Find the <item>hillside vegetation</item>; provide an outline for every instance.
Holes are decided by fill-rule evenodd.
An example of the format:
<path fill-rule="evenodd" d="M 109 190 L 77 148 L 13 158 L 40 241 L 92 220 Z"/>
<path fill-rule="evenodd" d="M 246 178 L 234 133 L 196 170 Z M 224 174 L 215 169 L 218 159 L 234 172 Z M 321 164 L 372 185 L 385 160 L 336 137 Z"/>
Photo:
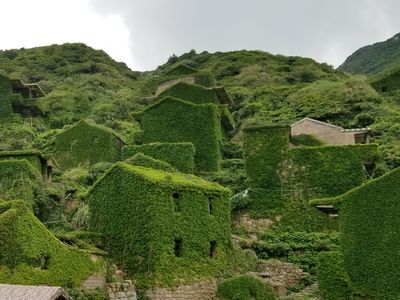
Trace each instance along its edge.
<path fill-rule="evenodd" d="M 289 124 L 306 116 L 349 128 L 370 126 L 374 129 L 375 141 L 383 145 L 389 165 L 398 166 L 398 159 L 395 150 L 399 148 L 397 123 L 400 119 L 400 112 L 396 97 L 384 97 L 373 89 L 364 78 L 350 76 L 325 64 L 320 64 L 308 58 L 279 56 L 260 51 L 242 51 L 209 53 L 205 52 L 197 54 L 194 50 L 179 57 L 171 56 L 168 62 L 151 72 L 142 73 L 131 71 L 125 64 L 115 62 L 103 51 L 95 50 L 82 44 L 65 44 L 37 48 L 0 51 L 0 73 L 14 78 L 20 78 L 27 82 L 38 82 L 47 94 L 39 102 L 46 113 L 46 117 L 33 120 L 26 120 L 25 125 L 2 125 L 0 149 L 16 149 L 32 147 L 48 150 L 51 138 L 58 129 L 87 117 L 113 129 L 124 137 L 128 142 L 132 142 L 139 128 L 131 116 L 154 102 L 151 97 L 160 83 L 170 78 L 168 72 L 173 66 L 184 64 L 198 69 L 202 72 L 212 72 L 215 76 L 217 85 L 226 87 L 234 100 L 233 115 L 237 124 L 236 130 L 230 133 L 231 141 L 241 145 L 241 128 L 244 123 Z"/>
<path fill-rule="evenodd" d="M 337 69 L 354 74 L 374 75 L 394 66 L 400 64 L 400 34 L 396 34 L 395 36 L 385 41 L 366 46 L 361 48 L 348 57 L 344 63 Z"/>

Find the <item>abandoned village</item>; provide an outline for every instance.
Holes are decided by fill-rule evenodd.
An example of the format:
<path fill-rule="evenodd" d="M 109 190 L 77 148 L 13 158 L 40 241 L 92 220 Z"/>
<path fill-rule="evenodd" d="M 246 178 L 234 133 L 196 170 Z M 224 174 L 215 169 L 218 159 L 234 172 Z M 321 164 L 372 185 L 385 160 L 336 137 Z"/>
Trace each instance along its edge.
<path fill-rule="evenodd" d="M 400 292 L 399 214 L 400 210 L 400 169 L 395 169 L 381 176 L 373 175 L 382 153 L 373 141 L 374 131 L 369 126 L 346 128 L 332 122 L 319 120 L 307 115 L 288 124 L 238 124 L 233 113 L 237 104 L 226 88 L 217 84 L 213 73 L 200 70 L 184 62 L 177 62 L 166 68 L 154 88 L 141 98 L 143 109 L 133 112 L 130 118 L 140 128 L 130 140 L 110 128 L 89 118 L 74 121 L 53 132 L 35 147 L 0 150 L 0 299 L 98 299 L 127 300 L 191 299 L 195 300 L 228 299 L 352 299 L 398 299 Z M 39 84 L 0 75 L 0 123 L 37 125 L 37 120 L 47 116 L 40 100 L 47 96 Z M 241 151 L 229 144 L 233 132 L 240 128 Z M 61 230 L 61 222 L 74 211 L 73 229 Z M 372 85 L 380 92 L 387 92 L 392 81 L 383 86 L 379 80 Z M 227 178 L 225 170 L 231 170 L 239 179 Z M 269 231 L 276 230 L 276 235 L 268 241 Z M 295 237 L 299 231 L 307 235 Z"/>

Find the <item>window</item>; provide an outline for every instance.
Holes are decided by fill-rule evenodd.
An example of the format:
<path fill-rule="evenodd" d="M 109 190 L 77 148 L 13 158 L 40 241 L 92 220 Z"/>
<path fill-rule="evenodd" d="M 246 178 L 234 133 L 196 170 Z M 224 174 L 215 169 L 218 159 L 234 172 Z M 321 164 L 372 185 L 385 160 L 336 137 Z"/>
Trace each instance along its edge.
<path fill-rule="evenodd" d="M 210 197 L 208 199 L 208 210 L 210 215 L 213 215 L 213 199 L 214 198 Z"/>
<path fill-rule="evenodd" d="M 177 239 L 175 240 L 174 249 L 174 255 L 177 257 L 181 257 L 182 255 L 182 239 Z"/>
<path fill-rule="evenodd" d="M 209 254 L 210 258 L 212 258 L 216 256 L 217 252 L 217 245 L 216 241 L 211 241 L 210 244 L 210 250 Z"/>
<path fill-rule="evenodd" d="M 180 212 L 181 210 L 181 205 L 180 194 L 176 192 L 174 194 L 173 192 L 174 208 L 175 212 Z"/>

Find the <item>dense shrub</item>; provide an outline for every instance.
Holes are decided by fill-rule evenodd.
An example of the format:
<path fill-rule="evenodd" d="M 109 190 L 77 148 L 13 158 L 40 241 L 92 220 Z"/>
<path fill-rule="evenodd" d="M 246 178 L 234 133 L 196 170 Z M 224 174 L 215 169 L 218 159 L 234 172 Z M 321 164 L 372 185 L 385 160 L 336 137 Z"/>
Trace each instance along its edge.
<path fill-rule="evenodd" d="M 150 156 L 158 160 L 164 161 L 181 172 L 186 173 L 193 173 L 194 167 L 194 159 L 195 149 L 192 143 L 185 142 L 179 143 L 159 143 L 155 142 L 157 143 L 152 143 L 140 145 L 134 145 L 124 146 L 122 149 L 122 155 L 123 159 L 127 159 L 137 154 L 138 153 L 142 153 L 146 155 Z"/>
<path fill-rule="evenodd" d="M 243 244 L 242 247 L 249 247 L 257 253 L 258 257 L 266 260 L 275 258 L 277 259 L 294 263 L 307 272 L 313 275 L 316 273 L 317 259 L 317 253 L 339 249 L 339 234 L 335 232 L 329 233 L 309 232 L 289 230 L 277 230 L 275 231 L 266 231 L 259 234 L 259 239 L 249 244 Z"/>
<path fill-rule="evenodd" d="M 105 247 L 112 257 L 130 274 L 135 274 L 135 278 L 146 278 L 156 285 L 170 284 L 205 276 L 211 276 L 225 267 L 227 263 L 227 252 L 230 248 L 230 214 L 229 191 L 219 185 L 205 181 L 192 175 L 176 173 L 168 173 L 161 171 L 118 162 L 97 182 L 87 195 L 89 205 L 90 223 L 91 230 L 103 234 Z"/>
<path fill-rule="evenodd" d="M 320 294 L 322 300 L 348 300 L 352 299 L 351 291 L 349 285 L 349 280 L 347 275 L 345 271 L 343 257 L 340 252 L 321 252 L 318 256 L 317 274 L 319 294 Z"/>
<path fill-rule="evenodd" d="M 144 143 L 159 142 L 192 142 L 196 149 L 195 156 L 195 170 L 205 172 L 218 171 L 221 158 L 221 146 L 222 135 L 219 109 L 215 104 L 209 104 L 195 105 L 191 103 L 170 97 L 167 97 L 146 109 L 141 116 L 141 124 L 143 131 L 142 140 Z"/>
<path fill-rule="evenodd" d="M 249 275 L 241 275 L 226 280 L 222 282 L 218 285 L 218 297 L 223 300 L 250 300 L 254 299 L 259 300 L 273 300 L 277 299 L 274 294 L 273 290 L 270 286 L 253 276 Z"/>
<path fill-rule="evenodd" d="M 324 142 L 320 140 L 316 137 L 312 135 L 302 134 L 301 135 L 293 136 L 291 137 L 290 141 L 293 145 L 298 146 L 308 146 L 312 147 L 313 146 L 320 146 L 324 145 Z"/>
<path fill-rule="evenodd" d="M 93 273 L 96 269 L 88 254 L 79 251 L 63 244 L 55 238 L 21 201 L 12 201 L 0 203 L 0 281 L 4 283 L 30 285 L 59 285 L 68 287 L 79 286 L 83 280 Z"/>

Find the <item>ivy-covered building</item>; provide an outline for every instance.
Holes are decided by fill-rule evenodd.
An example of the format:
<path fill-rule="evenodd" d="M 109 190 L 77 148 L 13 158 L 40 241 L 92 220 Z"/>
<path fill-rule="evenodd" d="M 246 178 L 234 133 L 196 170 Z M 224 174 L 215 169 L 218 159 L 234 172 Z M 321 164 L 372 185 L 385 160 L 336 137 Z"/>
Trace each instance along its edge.
<path fill-rule="evenodd" d="M 318 206 L 333 206 L 339 210 L 340 234 L 340 253 L 331 253 L 329 262 L 324 255 L 319 258 L 321 266 L 319 273 L 324 274 L 328 272 L 325 276 L 318 276 L 324 297 L 322 299 L 351 299 L 351 294 L 361 295 L 369 299 L 398 299 L 400 292 L 399 280 L 400 276 L 400 241 L 399 237 L 400 225 L 398 218 L 400 211 L 400 169 L 398 168 L 385 175 L 370 181 L 359 187 L 353 189 L 344 194 L 334 198 L 312 200 L 311 204 Z M 333 295 L 328 295 L 328 291 L 337 290 Z M 338 259 L 341 259 L 340 268 L 338 272 Z M 342 281 L 340 286 L 335 283 Z"/>
<path fill-rule="evenodd" d="M 24 117 L 43 115 L 43 111 L 37 101 L 37 98 L 43 97 L 45 95 L 39 85 L 34 83 L 30 84 L 25 83 L 21 80 L 17 79 L 11 79 L 0 74 L 0 122 L 18 122 L 21 116 Z"/>
<path fill-rule="evenodd" d="M 249 193 L 252 200 L 250 205 L 253 209 L 260 210 L 286 208 L 284 217 L 292 226 L 297 226 L 296 222 L 309 223 L 324 225 L 329 218 L 308 205 L 308 200 L 321 197 L 337 196 L 360 185 L 367 180 L 368 174 L 374 166 L 374 161 L 377 157 L 377 145 L 372 144 L 366 145 L 359 144 L 355 145 L 337 146 L 293 147 L 291 143 L 290 126 L 261 126 L 244 128 L 244 149 L 245 167 L 248 178 Z M 307 226 L 300 229 L 316 229 L 317 228 Z"/>
<path fill-rule="evenodd" d="M 211 172 L 218 171 L 220 167 L 221 155 L 221 145 L 223 134 L 221 124 L 221 113 L 218 106 L 210 103 L 197 105 L 186 101 L 170 97 L 166 97 L 145 109 L 137 118 L 141 125 L 143 131 L 140 140 L 143 144 L 157 142 L 166 143 L 189 142 L 193 144 L 195 148 L 195 171 L 200 172 Z"/>
<path fill-rule="evenodd" d="M 12 284 L 35 285 L 56 285 L 72 287 L 79 287 L 82 281 L 87 278 L 96 271 L 96 267 L 91 259 L 89 254 L 66 245 L 61 242 L 39 221 L 22 201 L 13 201 L 5 202 L 0 199 L 0 282 Z"/>
<path fill-rule="evenodd" d="M 178 82 L 167 89 L 160 94 L 159 97 L 164 97 L 168 96 L 176 98 L 196 104 L 200 104 L 211 103 L 218 105 L 233 105 L 232 99 L 224 87 L 205 87 L 195 84 L 191 84 L 184 82 Z"/>
<path fill-rule="evenodd" d="M 38 213 L 39 208 L 45 200 L 45 190 L 41 175 L 37 169 L 26 159 L 19 160 L 15 159 L 10 160 L 0 160 L 0 200 L 22 200 L 29 208 L 33 209 Z"/>
<path fill-rule="evenodd" d="M 63 170 L 79 167 L 87 168 L 99 162 L 113 162 L 118 161 L 121 157 L 121 151 L 122 147 L 126 142 L 110 129 L 85 120 L 82 120 L 71 127 L 65 129 L 55 136 L 55 158 L 58 166 Z"/>
<path fill-rule="evenodd" d="M 230 191 L 214 183 L 211 183 L 193 175 L 165 172 L 118 162 L 93 186 L 86 196 L 89 204 L 90 230 L 103 234 L 105 249 L 131 274 L 145 277 L 159 284 L 175 282 L 210 275 L 224 267 L 227 261 L 227 253 L 230 248 Z"/>
<path fill-rule="evenodd" d="M 26 160 L 31 163 L 31 165 L 35 168 L 42 174 L 43 178 L 50 181 L 51 180 L 52 170 L 54 165 L 53 161 L 44 157 L 40 151 L 36 150 L 21 150 L 17 151 L 0 151 L 0 161 L 9 160 Z"/>

